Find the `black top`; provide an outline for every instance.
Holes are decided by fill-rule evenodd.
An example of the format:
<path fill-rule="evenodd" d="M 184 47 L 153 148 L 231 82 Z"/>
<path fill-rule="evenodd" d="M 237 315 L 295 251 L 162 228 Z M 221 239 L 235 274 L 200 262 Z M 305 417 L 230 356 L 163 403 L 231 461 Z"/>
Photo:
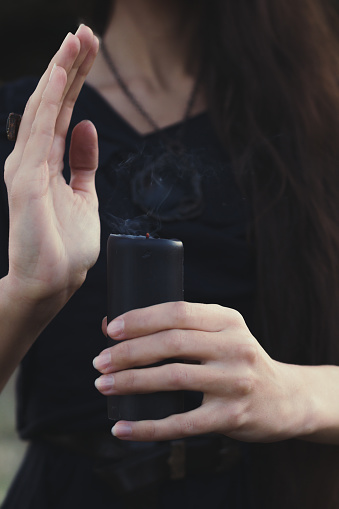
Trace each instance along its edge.
<path fill-rule="evenodd" d="M 43 432 L 91 430 L 108 430 L 111 424 L 107 419 L 106 400 L 94 387 L 94 381 L 98 374 L 92 366 L 92 360 L 107 344 L 101 330 L 101 321 L 106 312 L 106 244 L 109 233 L 116 233 L 119 225 L 125 233 L 125 227 L 133 227 L 134 232 L 144 234 L 149 231 L 164 238 L 177 238 L 183 242 L 185 250 L 185 300 L 195 302 L 216 303 L 239 310 L 249 324 L 254 292 L 254 262 L 247 245 L 246 234 L 248 219 L 247 205 L 235 183 L 227 156 L 218 141 L 207 114 L 201 114 L 188 120 L 184 126 L 179 123 L 164 129 L 160 132 L 142 136 L 119 116 L 101 96 L 89 86 L 84 86 L 76 106 L 72 121 L 73 126 L 83 119 L 90 119 L 96 126 L 99 136 L 100 162 L 97 177 L 97 189 L 100 205 L 101 227 L 101 252 L 97 263 L 89 272 L 86 280 L 81 288 L 41 335 L 22 362 L 18 390 L 18 425 L 21 436 L 28 439 Z M 147 218 L 138 200 L 138 185 L 146 186 L 139 196 L 147 196 L 150 170 L 154 165 L 154 154 L 161 163 L 160 177 L 163 178 L 163 167 L 170 167 L 171 175 L 168 183 L 171 192 L 159 197 L 152 195 L 146 206 L 158 199 L 155 209 L 162 217 L 176 207 L 183 194 L 193 193 L 193 214 L 169 220 Z M 36 79 L 27 79 L 0 88 L 0 155 L 1 165 L 14 146 L 4 137 L 7 114 L 12 111 L 21 113 L 29 96 L 36 86 Z M 8 215 L 5 186 L 2 179 L 0 187 L 1 198 L 0 233 L 0 276 L 7 274 Z M 185 148 L 185 156 L 181 164 L 189 169 L 183 181 L 181 167 L 175 169 L 165 147 L 178 137 Z M 69 166 L 65 160 L 65 178 L 69 178 Z"/>

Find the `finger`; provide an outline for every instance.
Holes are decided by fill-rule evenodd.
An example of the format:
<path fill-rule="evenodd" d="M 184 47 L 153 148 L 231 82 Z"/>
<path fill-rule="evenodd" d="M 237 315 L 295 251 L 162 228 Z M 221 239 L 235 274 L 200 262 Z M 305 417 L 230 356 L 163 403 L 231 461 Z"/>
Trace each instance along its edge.
<path fill-rule="evenodd" d="M 154 441 L 173 440 L 198 435 L 217 430 L 218 424 L 216 414 L 209 405 L 203 405 L 197 409 L 181 414 L 173 415 L 164 419 L 149 421 L 150 420 L 136 422 L 124 421 L 120 421 L 113 426 L 112 430 L 112 434 L 118 438 L 123 440 L 140 441 Z"/>
<path fill-rule="evenodd" d="M 103 318 L 102 323 L 102 331 L 105 337 L 107 337 L 107 316 Z"/>
<path fill-rule="evenodd" d="M 50 153 L 48 162 L 51 175 L 57 173 L 62 172 L 63 168 L 63 160 L 66 138 L 75 104 L 87 75 L 91 68 L 97 53 L 99 45 L 98 39 L 93 34 L 91 29 L 82 25 L 77 32 L 77 36 L 81 43 L 81 50 L 68 76 L 67 83 L 60 106 L 59 114 L 56 122 L 54 142 Z"/>
<path fill-rule="evenodd" d="M 55 130 L 55 125 L 67 79 L 66 70 L 62 67 L 56 66 L 41 98 L 40 104 L 38 109 L 31 129 L 29 138 L 25 147 L 23 154 L 23 158 L 22 173 L 25 179 L 36 178 L 36 169 L 45 166 L 47 160 L 53 143 Z"/>
<path fill-rule="evenodd" d="M 81 56 L 78 67 L 75 64 L 71 72 L 72 76 L 72 79 L 68 78 L 68 86 L 66 92 L 58 118 L 55 131 L 57 136 L 64 140 L 67 134 L 75 103 L 78 97 L 87 76 L 93 64 L 99 48 L 99 42 L 97 38 L 92 36 L 89 47 L 82 45 L 82 49 L 84 46 L 84 52 Z"/>
<path fill-rule="evenodd" d="M 182 330 L 176 330 L 165 331 L 148 336 L 120 342 L 113 347 L 106 349 L 98 356 L 94 359 L 93 364 L 96 369 L 102 373 L 107 373 L 125 370 L 129 368 L 149 365 L 167 359 L 181 359 L 187 361 L 198 361 L 203 362 L 216 359 L 218 355 L 218 351 L 219 333 L 208 333 L 200 331 Z"/>
<path fill-rule="evenodd" d="M 132 338 L 149 334 L 159 331 L 169 329 L 187 329 L 217 332 L 229 327 L 239 326 L 244 324 L 243 318 L 237 311 L 212 304 L 202 304 L 183 302 L 174 302 L 168 303 L 160 304 L 146 308 L 130 311 L 112 321 L 108 324 L 107 331 L 108 335 L 115 339 L 121 339 Z"/>
<path fill-rule="evenodd" d="M 91 48 L 94 40 L 94 35 L 92 30 L 88 26 L 81 24 L 78 29 L 75 35 L 80 41 L 80 50 L 77 57 L 68 74 L 68 82 L 64 93 L 64 97 L 67 95 L 78 73 L 79 69 L 85 60 L 87 55 Z"/>
<path fill-rule="evenodd" d="M 42 98 L 46 90 L 49 85 L 49 81 L 54 64 L 64 69 L 68 75 L 71 70 L 73 65 L 77 58 L 80 51 L 80 40 L 74 35 L 69 33 L 64 40 L 60 48 L 51 61 L 46 71 L 40 80 L 34 92 L 27 103 L 22 119 L 16 144 L 14 149 L 17 157 L 17 163 L 19 163 L 26 144 L 30 136 L 32 126 L 38 110 L 40 106 Z M 66 87 L 66 85 L 64 86 L 63 94 Z"/>
<path fill-rule="evenodd" d="M 95 172 L 98 166 L 98 138 L 96 129 L 92 122 L 85 120 L 80 123 L 73 129 L 70 150 L 70 161 L 71 175 L 70 186 L 75 192 L 88 193 L 96 196 L 95 187 Z"/>
<path fill-rule="evenodd" d="M 220 392 L 220 384 L 223 384 L 219 371 L 209 366 L 205 366 L 179 363 L 171 363 L 160 366 L 150 367 L 143 369 L 132 369 L 103 375 L 95 381 L 96 388 L 103 394 L 107 396 L 110 395 L 143 394 L 156 392 L 186 390 L 204 392 Z"/>

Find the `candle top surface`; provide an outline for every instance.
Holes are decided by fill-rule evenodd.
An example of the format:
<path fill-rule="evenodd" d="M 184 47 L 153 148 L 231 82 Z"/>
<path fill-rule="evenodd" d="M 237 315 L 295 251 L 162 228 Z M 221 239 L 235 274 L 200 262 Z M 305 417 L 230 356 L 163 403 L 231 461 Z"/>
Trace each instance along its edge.
<path fill-rule="evenodd" d="M 153 237 L 150 235 L 135 235 L 119 234 L 111 233 L 110 236 L 111 238 L 120 239 L 137 241 L 141 240 L 149 242 L 153 241 L 167 243 L 171 243 L 182 244 L 182 242 L 178 239 L 165 239 L 157 237 L 157 238 Z"/>

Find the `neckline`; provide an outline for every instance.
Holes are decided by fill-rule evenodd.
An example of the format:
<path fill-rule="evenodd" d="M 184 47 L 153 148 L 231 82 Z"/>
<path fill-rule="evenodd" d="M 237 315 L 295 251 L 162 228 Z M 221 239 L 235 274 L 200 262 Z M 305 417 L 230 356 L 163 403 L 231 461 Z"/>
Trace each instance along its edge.
<path fill-rule="evenodd" d="M 167 133 L 173 130 L 177 130 L 183 123 L 182 119 L 161 128 L 157 131 L 154 130 L 146 133 L 142 133 L 139 131 L 116 110 L 97 89 L 90 84 L 85 82 L 83 90 L 94 96 L 98 104 L 99 108 L 95 108 L 96 112 L 100 109 L 104 109 L 106 114 L 112 116 L 116 119 L 118 118 L 121 124 L 123 124 L 124 128 L 129 131 L 129 134 L 140 141 L 145 140 L 154 136 L 159 135 L 159 133 Z M 207 111 L 203 111 L 187 118 L 186 123 L 203 118 L 207 115 Z M 91 108 L 91 102 L 89 102 L 88 107 Z"/>

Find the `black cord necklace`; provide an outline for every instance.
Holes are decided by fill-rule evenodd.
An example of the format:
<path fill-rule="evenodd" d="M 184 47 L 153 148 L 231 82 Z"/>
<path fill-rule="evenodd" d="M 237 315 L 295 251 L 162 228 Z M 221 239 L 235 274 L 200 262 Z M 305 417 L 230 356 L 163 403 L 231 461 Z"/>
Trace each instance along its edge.
<path fill-rule="evenodd" d="M 138 111 L 156 132 L 161 132 L 161 129 L 157 123 L 145 109 L 128 87 L 117 68 L 103 40 L 101 42 L 101 50 L 106 63 L 116 80 L 121 90 Z M 187 103 L 182 120 L 183 125 L 189 117 L 193 108 L 201 82 L 202 73 L 200 73 L 194 84 L 189 97 Z"/>
<path fill-rule="evenodd" d="M 103 41 L 101 41 L 101 50 L 106 63 L 124 94 L 157 134 L 160 142 L 157 148 L 153 147 L 151 154 L 144 150 L 139 153 L 130 155 L 126 163 L 129 168 L 133 170 L 131 177 L 131 192 L 133 202 L 138 206 L 151 218 L 162 221 L 185 220 L 194 218 L 201 214 L 203 207 L 203 198 L 201 184 L 201 177 L 195 157 L 187 152 L 182 141 L 183 136 L 187 121 L 192 111 L 202 79 L 202 72 L 198 75 L 187 102 L 180 128 L 176 130 L 175 136 L 168 136 L 134 96 L 121 76 Z"/>

